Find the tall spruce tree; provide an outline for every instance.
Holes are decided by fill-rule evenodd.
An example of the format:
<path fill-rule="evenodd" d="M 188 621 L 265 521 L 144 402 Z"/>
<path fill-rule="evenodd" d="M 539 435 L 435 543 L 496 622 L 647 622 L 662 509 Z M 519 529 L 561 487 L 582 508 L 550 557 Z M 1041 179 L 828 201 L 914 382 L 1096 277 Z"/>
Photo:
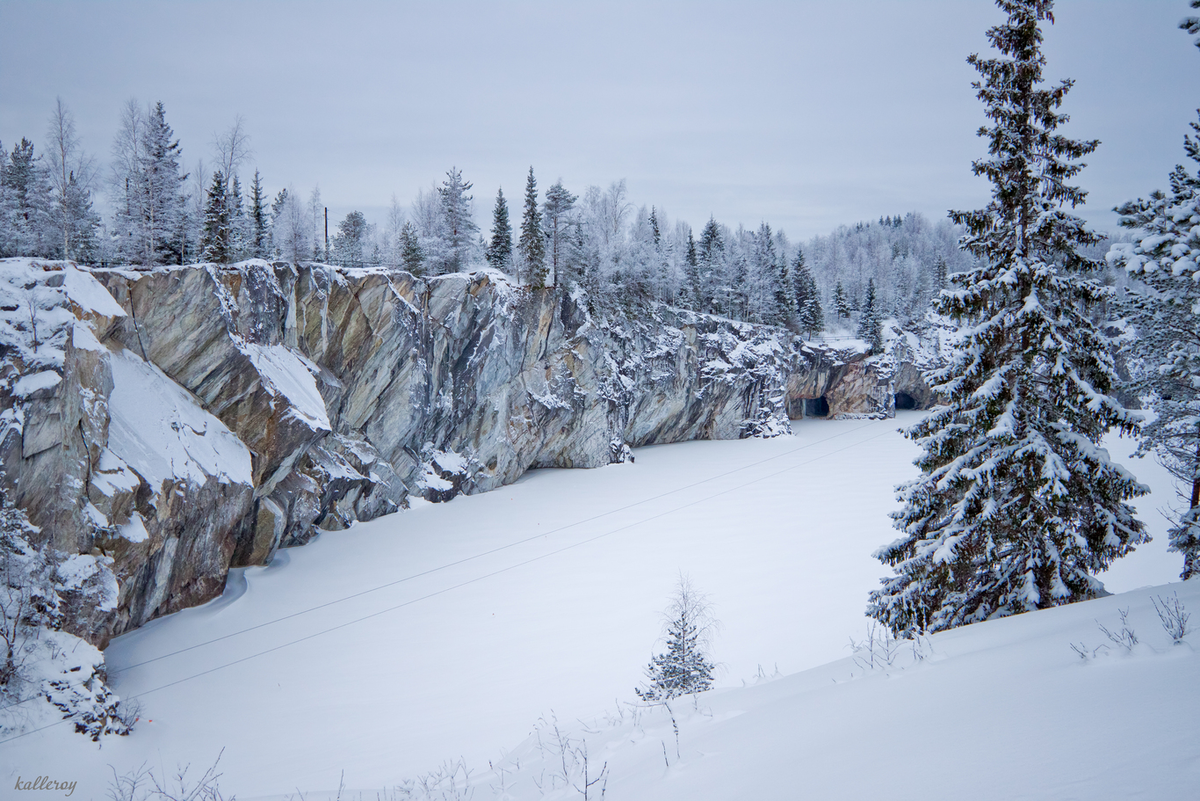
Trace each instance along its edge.
<path fill-rule="evenodd" d="M 162 102 L 157 102 L 146 119 L 142 146 L 141 173 L 144 218 L 141 229 L 144 233 L 142 260 L 144 264 L 182 263 L 183 257 L 184 187 L 187 175 L 180 170 L 181 151 L 179 141 L 165 118 L 165 110 Z"/>
<path fill-rule="evenodd" d="M 526 280 L 534 289 L 540 289 L 546 286 L 547 273 L 545 261 L 545 239 L 542 227 L 542 220 L 537 199 L 537 186 L 532 165 L 529 171 L 526 187 L 524 210 L 518 247 Z"/>
<path fill-rule="evenodd" d="M 798 324 L 801 309 L 797 304 L 796 295 L 794 290 L 795 284 L 795 279 L 785 253 L 780 252 L 777 268 L 779 280 L 775 290 L 776 294 L 775 300 L 778 307 L 782 310 L 783 324 L 788 325 Z"/>
<path fill-rule="evenodd" d="M 262 186 L 260 173 L 256 168 L 250 192 L 250 206 L 248 211 L 249 229 L 248 256 L 255 258 L 266 259 L 270 257 L 270 227 L 266 203 L 266 198 Z"/>
<path fill-rule="evenodd" d="M 824 312 L 820 300 L 820 292 L 810 271 L 806 267 L 804 279 L 809 287 L 806 293 L 807 299 L 804 306 L 799 313 L 799 326 L 810 338 L 822 332 L 825 327 Z"/>
<path fill-rule="evenodd" d="M 697 311 L 706 312 L 717 311 L 717 288 L 721 279 L 720 275 L 725 246 L 719 226 L 711 216 L 702 231 L 698 246 L 697 258 L 698 262 L 697 270 L 699 291 Z"/>
<path fill-rule="evenodd" d="M 836 285 L 833 298 L 834 310 L 839 319 L 849 319 L 851 312 L 850 304 L 842 282 L 839 280 Z"/>
<path fill-rule="evenodd" d="M 4 204 L 0 208 L 0 241 L 5 249 L 0 255 L 48 256 L 53 254 L 59 239 L 52 220 L 52 198 L 49 177 L 40 157 L 35 155 L 34 144 L 23 137 L 12 149 L 2 175 Z M 4 155 L 0 151 L 0 162 Z"/>
<path fill-rule="evenodd" d="M 512 266 L 513 240 L 508 207 L 501 187 L 498 191 L 494 208 L 491 240 L 487 248 L 486 257 L 489 264 L 494 268 L 508 273 Z"/>
<path fill-rule="evenodd" d="M 425 270 L 424 266 L 425 256 L 420 244 L 419 234 L 415 225 L 410 221 L 406 221 L 403 225 L 400 232 L 400 256 L 403 269 L 416 276 L 424 275 Z"/>
<path fill-rule="evenodd" d="M 794 304 L 798 310 L 802 310 L 808 299 L 809 283 L 805 280 L 805 276 L 811 276 L 811 272 L 808 267 L 803 249 L 798 246 L 791 270 L 792 285 L 795 298 Z"/>
<path fill-rule="evenodd" d="M 866 296 L 862 306 L 857 331 L 857 336 L 869 343 L 869 353 L 878 353 L 883 350 L 882 331 L 882 316 L 879 307 L 874 279 L 870 278 L 868 282 L 868 286 Z"/>
<path fill-rule="evenodd" d="M 247 256 L 251 245 L 251 222 L 248 216 L 240 184 L 240 179 L 235 175 L 227 185 L 226 200 L 230 229 L 230 257 L 232 261 L 239 261 Z"/>
<path fill-rule="evenodd" d="M 798 308 L 797 321 L 800 331 L 811 337 L 824 330 L 825 325 L 823 309 L 820 300 L 820 293 L 811 270 L 807 264 L 803 251 L 798 249 L 793 268 L 792 277 L 795 299 Z M 842 296 L 842 301 L 844 304 L 844 292 L 839 281 L 838 290 Z M 837 297 L 835 292 L 835 303 Z"/>
<path fill-rule="evenodd" d="M 228 203 L 225 194 L 226 182 L 223 174 L 219 170 L 214 173 L 207 195 L 201 241 L 201 257 L 204 261 L 225 264 L 231 262 L 231 234 Z"/>
<path fill-rule="evenodd" d="M 697 311 L 701 309 L 701 290 L 696 243 L 692 231 L 689 226 L 687 236 L 687 245 L 684 258 L 685 286 L 681 288 L 683 305 Z"/>
<path fill-rule="evenodd" d="M 1137 419 L 1109 394 L 1115 379 L 1108 342 L 1090 320 L 1091 307 L 1109 297 L 1107 289 L 1084 275 L 1098 266 L 1078 249 L 1099 239 L 1061 207 L 1081 203 L 1086 193 L 1065 183 L 1082 168 L 1077 159 L 1095 149 L 1097 142 L 1071 140 L 1055 131 L 1067 118 L 1057 112 L 1072 82 L 1044 89 L 1041 21 L 1051 19 L 1052 0 L 996 0 L 1008 19 L 987 32 L 1000 58 L 968 58 L 984 79 L 974 84 L 991 123 L 979 132 L 989 140 L 989 157 L 974 162 L 973 170 L 993 182 L 992 200 L 983 210 L 951 212 L 951 218 L 968 229 L 962 245 L 977 257 L 976 265 L 949 278 L 952 286 L 936 300 L 936 310 L 968 324 L 965 335 L 948 365 L 929 376 L 946 403 L 906 433 L 922 447 L 919 478 L 898 487 L 903 508 L 892 515 L 902 537 L 874 554 L 896 570 L 870 598 L 868 613 L 896 632 L 933 631 L 1095 597 L 1104 590 L 1094 575 L 1147 538 L 1126 501 L 1147 491 L 1130 474 L 1112 463 L 1098 441 L 1112 427 L 1134 432 Z"/>
<path fill-rule="evenodd" d="M 1141 282 L 1124 299 L 1139 336 L 1131 345 L 1143 367 L 1137 389 L 1142 397 L 1149 397 L 1156 418 L 1143 428 L 1139 454 L 1154 453 L 1177 481 L 1182 507 L 1177 509 L 1168 531 L 1169 549 L 1183 555 L 1182 579 L 1200 575 L 1200 172 L 1191 175 L 1181 164 L 1169 174 L 1170 194 L 1155 190 L 1148 198 L 1127 203 L 1118 208 L 1122 225 L 1134 229 L 1137 239 L 1131 243 L 1115 243 L 1107 257 Z M 1185 135 L 1184 147 L 1187 158 L 1200 165 L 1200 139 Z M 1200 33 L 1200 19 L 1187 18 L 1179 26 L 1189 32 Z M 1200 135 L 1200 124 L 1190 123 L 1194 133 Z M 1193 0 L 1192 8 L 1200 8 L 1200 0 Z"/>

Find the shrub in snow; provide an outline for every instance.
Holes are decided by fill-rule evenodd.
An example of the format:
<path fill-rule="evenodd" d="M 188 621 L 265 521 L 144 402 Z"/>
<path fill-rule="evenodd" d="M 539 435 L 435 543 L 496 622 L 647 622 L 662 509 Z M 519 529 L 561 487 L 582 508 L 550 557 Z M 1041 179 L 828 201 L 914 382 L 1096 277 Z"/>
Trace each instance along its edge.
<path fill-rule="evenodd" d="M 1130 654 L 1134 647 L 1139 643 L 1139 639 L 1128 623 L 1129 608 L 1123 610 L 1117 609 L 1121 625 L 1120 629 L 1114 632 L 1110 630 L 1097 620 L 1097 625 L 1101 632 L 1115 645 Z"/>
<path fill-rule="evenodd" d="M 190 764 L 179 766 L 170 778 L 144 766 L 124 774 L 119 774 L 113 769 L 113 777 L 109 783 L 107 797 L 113 801 L 226 801 L 218 783 L 222 775 L 217 770 L 224 748 L 211 766 L 198 776 L 193 772 Z M 234 801 L 234 796 L 229 796 L 227 801 Z"/>
<path fill-rule="evenodd" d="M 29 707 L 43 697 L 74 722 L 75 730 L 98 740 L 103 733 L 128 734 L 130 726 L 118 707 L 119 699 L 106 687 L 103 654 L 63 628 L 76 628 L 94 614 L 103 614 L 116 608 L 116 583 L 106 559 L 85 555 L 66 556 L 47 546 L 35 547 L 31 541 L 39 532 L 0 491 L 0 649 L 0 731 L 10 734 L 37 716 Z"/>
<path fill-rule="evenodd" d="M 711 688 L 715 666 L 708 654 L 718 624 L 712 616 L 710 606 L 705 596 L 694 589 L 688 577 L 680 576 L 672 601 L 665 614 L 664 635 L 666 639 L 666 651 L 653 657 L 646 669 L 647 685 L 634 689 L 638 697 L 647 702 L 662 703 L 683 695 L 697 693 Z"/>
<path fill-rule="evenodd" d="M 1190 631 L 1188 623 L 1190 616 L 1176 593 L 1172 593 L 1172 597 L 1168 599 L 1162 597 L 1152 598 L 1152 602 L 1158 615 L 1165 632 L 1170 636 L 1175 644 L 1179 644 Z"/>
<path fill-rule="evenodd" d="M 1097 446 L 1109 428 L 1135 432 L 1139 420 L 1109 394 L 1116 381 L 1109 341 L 1092 322 L 1092 310 L 1112 293 L 1086 274 L 1099 267 L 1079 250 L 1101 239 L 1061 207 L 1081 203 L 1086 193 L 1065 183 L 1082 168 L 1074 160 L 1094 150 L 1096 142 L 1070 140 L 1054 131 L 1066 118 L 1057 112 L 1072 82 L 1042 89 L 1041 20 L 1051 19 L 1051 0 L 998 0 L 1008 19 L 987 32 L 1001 58 L 969 57 L 984 79 L 975 85 L 993 124 L 980 132 L 990 139 L 990 157 L 973 163 L 975 173 L 987 176 L 994 185 L 992 201 L 982 210 L 950 214 L 969 231 L 961 244 L 978 259 L 974 266 L 950 276 L 951 287 L 938 296 L 934 310 L 968 325 L 948 365 L 929 374 L 930 383 L 947 403 L 907 432 L 924 450 L 916 461 L 923 475 L 899 488 L 903 508 L 892 515 L 902 536 L 874 554 L 896 570 L 870 598 L 868 613 L 897 632 L 931 631 L 1096 597 L 1104 587 L 1093 575 L 1148 539 L 1127 500 L 1148 491 Z"/>

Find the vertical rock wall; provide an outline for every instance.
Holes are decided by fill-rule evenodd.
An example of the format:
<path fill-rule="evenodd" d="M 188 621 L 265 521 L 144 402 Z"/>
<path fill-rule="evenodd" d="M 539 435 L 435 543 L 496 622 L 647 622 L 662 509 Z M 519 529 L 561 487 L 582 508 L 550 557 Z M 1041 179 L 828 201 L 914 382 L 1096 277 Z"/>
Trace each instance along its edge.
<path fill-rule="evenodd" d="M 785 433 L 788 413 L 804 398 L 826 398 L 831 415 L 890 412 L 892 384 L 868 359 L 798 341 L 782 330 L 655 306 L 637 321 L 593 319 L 583 299 L 561 290 L 529 291 L 490 271 L 420 280 L 406 273 L 250 262 L 230 267 L 200 265 L 143 272 L 78 270 L 72 266 L 11 260 L 25 271 L 7 293 L 17 299 L 30 283 L 42 294 L 35 305 L 59 350 L 32 353 L 19 302 L 7 301 L 8 339 L 0 365 L 0 455 L 6 488 L 59 548 L 109 557 L 122 587 L 118 611 L 87 635 L 94 642 L 219 594 L 230 566 L 267 563 L 277 548 L 403 508 L 412 494 L 436 500 L 500 487 L 536 467 L 593 467 L 624 459 L 630 446 Z"/>

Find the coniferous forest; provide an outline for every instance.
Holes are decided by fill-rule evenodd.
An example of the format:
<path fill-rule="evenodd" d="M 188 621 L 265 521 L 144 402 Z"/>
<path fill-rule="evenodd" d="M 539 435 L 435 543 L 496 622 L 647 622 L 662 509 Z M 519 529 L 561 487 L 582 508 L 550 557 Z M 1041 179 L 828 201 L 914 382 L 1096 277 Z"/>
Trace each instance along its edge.
<path fill-rule="evenodd" d="M 76 135 L 71 111 L 59 100 L 41 143 L 22 137 L 0 159 L 0 257 L 68 258 L 84 264 L 141 268 L 205 262 L 228 264 L 253 258 L 407 270 L 415 275 L 435 275 L 492 267 L 531 287 L 580 285 L 600 307 L 627 310 L 655 302 L 744 321 L 784 326 L 814 338 L 826 330 L 854 334 L 872 282 L 876 285 L 875 314 L 919 327 L 932 298 L 945 286 L 947 275 L 965 268 L 972 258 L 957 246 L 962 230 L 947 220 L 930 221 L 918 213 L 895 214 L 842 227 L 806 242 L 795 242 L 765 221 L 753 229 L 709 219 L 697 228 L 629 197 L 624 179 L 572 192 L 561 179 L 540 191 L 534 167 L 526 175 L 521 209 L 512 212 L 501 186 L 490 210 L 475 200 L 473 183 L 452 166 L 439 184 L 421 190 L 406 208 L 394 200 L 385 221 L 372 223 L 355 210 L 339 221 L 328 219 L 319 188 L 305 194 L 292 186 L 269 191 L 266 178 L 246 165 L 250 139 L 242 119 L 216 139 L 209 156 L 189 168 L 162 103 L 125 105 L 107 164 L 89 153 Z M 492 219 L 486 228 L 476 220 L 486 214 Z"/>

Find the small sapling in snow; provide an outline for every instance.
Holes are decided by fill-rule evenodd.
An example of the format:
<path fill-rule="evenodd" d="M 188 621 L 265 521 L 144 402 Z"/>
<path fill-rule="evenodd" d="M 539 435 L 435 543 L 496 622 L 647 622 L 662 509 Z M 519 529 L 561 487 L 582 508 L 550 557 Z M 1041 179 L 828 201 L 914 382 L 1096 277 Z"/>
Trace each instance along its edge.
<path fill-rule="evenodd" d="M 713 616 L 708 599 L 693 587 L 689 578 L 681 573 L 671 602 L 665 614 L 664 631 L 667 648 L 666 652 L 653 657 L 646 669 L 647 685 L 634 689 L 639 698 L 649 703 L 664 703 L 682 695 L 698 693 L 711 688 L 715 665 L 708 656 L 712 639 L 720 625 Z"/>

